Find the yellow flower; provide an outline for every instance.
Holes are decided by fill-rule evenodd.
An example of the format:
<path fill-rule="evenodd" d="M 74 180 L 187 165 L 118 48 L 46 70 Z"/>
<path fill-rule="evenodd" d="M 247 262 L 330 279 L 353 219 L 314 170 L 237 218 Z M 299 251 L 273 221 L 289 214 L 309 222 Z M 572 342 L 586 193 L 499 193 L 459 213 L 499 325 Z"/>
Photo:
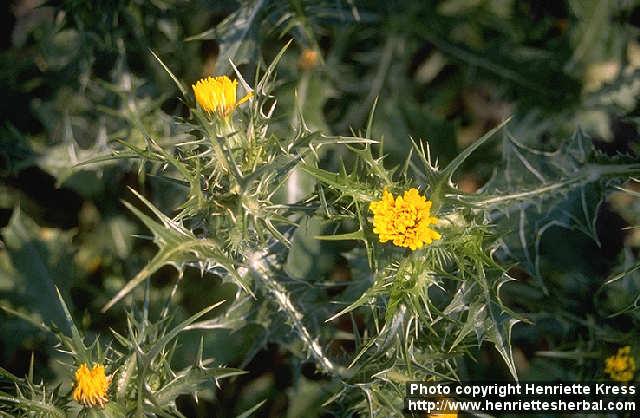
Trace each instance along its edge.
<path fill-rule="evenodd" d="M 636 369 L 635 361 L 631 354 L 631 346 L 626 346 L 619 349 L 616 355 L 610 357 L 605 360 L 605 372 L 614 380 L 621 382 L 628 382 L 632 380 Z"/>
<path fill-rule="evenodd" d="M 252 93 L 250 92 L 240 100 L 236 102 L 237 79 L 232 81 L 226 76 L 209 77 L 199 80 L 192 87 L 198 104 L 208 113 L 216 113 L 219 117 L 227 118 L 231 115 L 235 108 L 245 102 L 252 97 Z"/>
<path fill-rule="evenodd" d="M 397 246 L 409 248 L 414 250 L 441 238 L 440 234 L 428 226 L 435 223 L 439 220 L 430 214 L 432 202 L 425 199 L 416 188 L 406 190 L 403 196 L 398 196 L 395 200 L 392 194 L 384 190 L 382 200 L 370 203 L 370 209 L 373 213 L 373 230 L 379 237 L 380 242 L 392 241 Z"/>
<path fill-rule="evenodd" d="M 111 382 L 111 377 L 105 376 L 105 366 L 97 364 L 90 369 L 87 365 L 83 363 L 78 368 L 75 373 L 75 386 L 71 395 L 75 401 L 83 405 L 92 407 L 96 405 L 103 407 L 108 400 L 107 393 L 108 388 Z"/>

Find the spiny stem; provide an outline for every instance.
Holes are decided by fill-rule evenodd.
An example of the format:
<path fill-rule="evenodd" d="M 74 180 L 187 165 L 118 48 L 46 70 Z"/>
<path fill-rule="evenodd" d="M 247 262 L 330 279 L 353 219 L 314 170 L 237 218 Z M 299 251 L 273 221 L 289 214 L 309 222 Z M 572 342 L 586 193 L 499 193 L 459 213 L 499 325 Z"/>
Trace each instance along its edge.
<path fill-rule="evenodd" d="M 303 322 L 303 315 L 295 306 L 291 300 L 285 288 L 274 279 L 269 265 L 266 260 L 267 256 L 267 251 L 260 251 L 250 255 L 248 260 L 249 270 L 259 282 L 262 285 L 273 295 L 277 304 L 285 313 L 290 320 L 294 328 L 299 334 L 303 343 L 316 361 L 319 363 L 324 371 L 333 375 L 343 376 L 345 372 L 343 367 L 336 365 L 326 356 L 317 340 L 312 337 L 311 334 Z"/>

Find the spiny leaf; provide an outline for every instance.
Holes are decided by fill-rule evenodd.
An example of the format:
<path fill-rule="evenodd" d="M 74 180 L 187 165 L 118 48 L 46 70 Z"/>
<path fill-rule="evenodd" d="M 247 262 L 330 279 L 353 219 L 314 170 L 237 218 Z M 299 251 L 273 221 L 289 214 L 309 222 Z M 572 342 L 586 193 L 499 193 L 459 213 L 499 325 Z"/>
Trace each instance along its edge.
<path fill-rule="evenodd" d="M 118 375 L 118 378 L 116 382 L 116 395 L 117 399 L 121 400 L 125 400 L 127 388 L 136 370 L 137 362 L 137 355 L 134 353 L 129 355 L 124 363 L 120 368 Z"/>
<path fill-rule="evenodd" d="M 217 26 L 215 30 L 211 30 L 196 36 L 188 39 L 210 39 L 214 36 L 220 47 L 220 53 L 216 61 L 215 74 L 225 74 L 229 68 L 229 59 L 238 64 L 243 64 L 248 61 L 250 57 L 255 51 L 255 41 L 249 37 L 250 33 L 256 28 L 256 19 L 259 13 L 266 2 L 265 0 L 258 0 L 254 1 L 245 1 L 237 11 L 233 13 Z"/>
<path fill-rule="evenodd" d="M 466 338 L 468 334 L 477 330 L 484 326 L 486 315 L 486 305 L 480 301 L 476 301 L 469 306 L 466 320 L 463 326 L 460 330 L 456 338 L 449 349 L 451 351 Z"/>
<path fill-rule="evenodd" d="M 144 356 L 146 360 L 150 361 L 156 357 L 165 346 L 187 327 L 200 318 L 215 308 L 223 304 L 226 301 L 222 300 L 208 307 L 193 315 L 165 333 L 159 340 L 155 342 Z"/>
<path fill-rule="evenodd" d="M 54 324 L 65 331 L 70 331 L 64 312 L 59 303 L 56 287 L 66 288 L 71 274 L 68 261 L 71 236 L 59 230 L 50 229 L 45 236 L 41 228 L 18 207 L 14 211 L 8 224 L 2 231 L 6 251 L 5 255 L 8 259 L 8 266 L 12 268 L 0 273 L 13 279 L 9 282 L 20 297 L 19 301 L 26 308 L 38 313 L 49 322 Z"/>
<path fill-rule="evenodd" d="M 61 306 L 64 312 L 67 323 L 67 325 L 71 332 L 71 339 L 72 343 L 70 347 L 76 355 L 80 357 L 82 361 L 86 363 L 90 363 L 90 358 L 89 351 L 85 345 L 79 331 L 76 326 L 65 302 L 58 288 L 56 287 L 57 296 Z"/>
<path fill-rule="evenodd" d="M 210 239 L 199 239 L 190 231 L 168 218 L 139 194 L 138 197 L 164 222 L 164 227 L 125 201 L 125 204 L 153 233 L 159 250 L 150 262 L 111 299 L 103 308 L 103 313 L 124 297 L 160 268 L 168 264 L 174 266 L 181 271 L 188 262 L 198 262 L 207 264 L 211 266 L 222 266 L 234 281 L 248 293 L 252 294 L 248 282 L 237 273 L 233 261 L 229 260 L 221 250 L 216 242 Z"/>
<path fill-rule="evenodd" d="M 314 338 L 304 322 L 304 316 L 291 298 L 289 292 L 279 281 L 275 280 L 271 264 L 267 260 L 266 251 L 263 250 L 250 255 L 249 260 L 250 271 L 256 279 L 256 280 L 270 295 L 279 308 L 284 312 L 291 325 L 298 335 L 305 348 L 325 371 L 333 374 L 342 375 L 345 371 L 343 367 L 334 363 L 325 353 L 318 341 Z"/>
<path fill-rule="evenodd" d="M 4 303 L 0 303 L 0 308 L 7 312 L 9 314 L 17 317 L 29 323 L 43 331 L 53 333 L 53 330 L 48 326 L 39 318 L 33 315 L 26 313 L 18 311 L 9 306 L 5 305 Z"/>
<path fill-rule="evenodd" d="M 498 230 L 502 237 L 504 255 L 519 261 L 528 272 L 536 277 L 543 288 L 539 263 L 539 249 L 542 238 L 546 230 L 554 226 L 579 230 L 598 242 L 595 226 L 598 210 L 608 188 L 640 171 L 640 164 L 606 164 L 594 163 L 594 152 L 591 140 L 583 135 L 580 130 L 556 152 L 543 152 L 526 147 L 510 136 L 505 139 L 503 147 L 503 164 L 479 194 L 459 197 L 463 201 L 485 211 L 490 221 L 498 225 Z"/>
<path fill-rule="evenodd" d="M 25 379 L 22 379 L 14 375 L 5 369 L 1 367 L 0 368 L 0 377 L 8 379 L 14 382 L 21 382 Z"/>
<path fill-rule="evenodd" d="M 51 403 L 47 402 L 47 400 L 38 400 L 21 397 L 16 397 L 0 392 L 0 402 L 6 402 L 14 404 L 26 412 L 32 412 L 38 414 L 46 414 L 43 416 L 64 418 L 68 416 L 65 411 Z"/>
<path fill-rule="evenodd" d="M 517 382 L 518 379 L 517 372 L 512 352 L 511 341 L 511 330 L 514 325 L 519 322 L 519 319 L 514 318 L 505 310 L 493 302 L 489 302 L 489 313 L 485 327 L 486 338 L 491 341 L 507 365 L 512 375 Z"/>
<path fill-rule="evenodd" d="M 490 139 L 499 131 L 510 122 L 511 118 L 509 117 L 502 122 L 497 126 L 486 133 L 472 144 L 466 148 L 451 161 L 439 174 L 440 182 L 450 182 L 452 176 L 455 172 L 470 155 L 479 147 Z"/>
<path fill-rule="evenodd" d="M 379 295 L 384 294 L 385 290 L 388 286 L 388 282 L 385 278 L 381 277 L 356 300 L 349 305 L 333 315 L 324 322 L 332 321 L 341 316 L 354 310 L 359 307 L 367 305 Z"/>
<path fill-rule="evenodd" d="M 187 90 L 182 83 L 173 73 L 168 67 L 153 50 L 150 50 L 151 53 L 157 61 L 161 64 L 164 69 L 169 75 L 176 85 L 185 99 L 188 97 L 187 94 Z"/>
<path fill-rule="evenodd" d="M 267 400 L 266 398 L 249 409 L 236 416 L 236 418 L 248 418 L 253 416 L 254 412 L 261 408 Z"/>
<path fill-rule="evenodd" d="M 340 191 L 343 195 L 352 196 L 354 200 L 369 202 L 375 199 L 375 191 L 366 185 L 358 181 L 353 177 L 343 173 L 334 173 L 318 168 L 317 168 L 305 163 L 300 164 L 301 169 L 308 173 L 323 183 Z"/>
<path fill-rule="evenodd" d="M 267 68 L 264 75 L 262 76 L 261 80 L 256 87 L 256 89 L 261 95 L 267 96 L 269 92 L 269 86 L 272 81 L 272 77 L 274 76 L 275 70 L 279 62 L 282 58 L 293 40 L 289 40 L 280 50 L 273 60 Z"/>
<path fill-rule="evenodd" d="M 326 235 L 320 235 L 313 237 L 318 240 L 331 241 L 351 240 L 355 240 L 366 241 L 366 238 L 364 234 L 364 231 L 360 229 L 360 230 L 349 233 L 342 234 Z"/>
<path fill-rule="evenodd" d="M 175 400 L 179 396 L 185 394 L 192 394 L 204 388 L 206 383 L 214 379 L 221 379 L 248 373 L 239 369 L 218 367 L 220 368 L 200 369 L 202 368 L 191 368 L 179 373 L 177 377 L 154 393 L 154 399 L 157 405 L 164 405 Z"/>

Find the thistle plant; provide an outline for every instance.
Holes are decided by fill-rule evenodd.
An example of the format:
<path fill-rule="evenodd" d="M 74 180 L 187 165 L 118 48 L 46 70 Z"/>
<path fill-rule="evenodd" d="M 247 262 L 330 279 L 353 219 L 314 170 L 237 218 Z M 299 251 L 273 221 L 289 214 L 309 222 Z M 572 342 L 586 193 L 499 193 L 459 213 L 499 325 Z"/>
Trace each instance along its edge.
<path fill-rule="evenodd" d="M 167 263 L 179 270 L 195 268 L 235 284 L 237 290 L 228 312 L 241 321 L 258 321 L 267 331 L 283 318 L 288 330 L 267 333 L 261 343 L 272 341 L 288 344 L 301 359 L 311 358 L 318 369 L 333 382 L 334 395 L 326 405 L 343 404 L 372 416 L 402 416 L 404 382 L 416 380 L 463 380 L 469 356 L 486 341 L 494 346 L 514 379 L 519 377 L 511 346 L 512 327 L 519 322 L 530 322 L 525 314 L 516 313 L 501 300 L 501 288 L 513 279 L 508 270 L 515 262 L 539 278 L 536 255 L 539 243 L 523 240 L 547 228 L 543 222 L 559 224 L 557 213 L 570 214 L 563 226 L 592 234 L 595 210 L 608 189 L 640 171 L 638 163 L 609 162 L 594 154 L 589 141 L 579 133 L 556 153 L 542 154 L 524 147 L 508 134 L 508 120 L 491 130 L 442 169 L 434 162 L 428 146 L 415 141 L 403 164 L 389 168 L 384 160 L 383 142 L 371 138 L 372 110 L 367 130 L 361 136 L 333 137 L 309 130 L 302 116 L 286 132 L 272 120 L 278 99 L 272 93 L 279 61 L 286 50 L 286 46 L 257 78 L 253 89 L 235 69 L 235 80 L 225 76 L 210 77 L 193 84 L 193 96 L 161 60 L 156 57 L 176 83 L 190 109 L 189 117 L 172 121 L 173 137 L 159 139 L 145 129 L 135 108 L 126 117 L 143 138 L 143 145 L 123 141 L 111 154 L 114 160 L 134 158 L 182 188 L 184 199 L 171 218 L 140 193 L 131 190 L 146 210 L 126 201 L 125 205 L 152 233 L 159 252 L 103 308 L 113 309 L 146 282 L 143 316 L 128 315 L 129 336 L 114 333 L 114 339 L 124 349 L 101 349 L 97 340 L 88 348 L 67 313 L 72 338 L 57 334 L 74 361 L 75 381 L 71 397 L 82 414 L 155 414 L 176 413 L 175 398 L 181 394 L 196 392 L 208 380 L 240 374 L 236 369 L 207 368 L 200 349 L 195 366 L 178 373 L 170 370 L 172 347 L 181 331 L 230 327 L 224 318 L 199 321 L 214 305 L 170 329 L 167 313 L 172 302 L 171 296 L 158 323 L 148 321 L 148 288 L 152 275 Z M 335 233 L 314 236 L 316 240 L 352 242 L 346 258 L 360 276 L 332 296 L 310 282 L 311 297 L 296 297 L 298 285 L 288 277 L 286 263 L 303 219 L 321 218 Z M 497 173 L 481 192 L 470 195 L 459 191 L 452 179 L 464 162 L 477 148 L 503 132 L 506 168 Z M 316 181 L 310 192 L 294 201 L 286 192 L 293 170 L 300 170 Z M 336 172 L 322 168 L 324 148 L 343 148 L 349 157 Z M 339 337 L 336 324 L 348 317 L 348 338 L 355 343 L 353 350 L 331 351 L 328 345 Z M 628 378 L 630 360 L 608 360 L 606 373 Z M 33 406 L 20 390 L 17 397 L 7 397 L 17 410 L 30 411 Z M 57 394 L 46 406 L 63 414 Z M 518 230 L 511 229 L 515 210 L 519 219 Z M 238 81 L 244 90 L 244 98 L 237 100 Z M 13 379 L 18 388 L 25 382 Z"/>
<path fill-rule="evenodd" d="M 528 140 L 540 115 L 534 112 L 502 120 L 452 158 L 436 155 L 437 141 L 402 138 L 392 117 L 400 106 L 377 107 L 383 79 L 402 80 L 394 59 L 403 40 L 390 35 L 381 53 L 367 59 L 378 62 L 371 83 L 353 83 L 367 88 L 365 104 L 337 119 L 341 125 L 364 119 L 362 133 L 354 129 L 349 136 L 331 135 L 329 124 L 309 120 L 303 107 L 306 89 L 324 60 L 304 13 L 307 2 L 247 2 L 214 30 L 190 38 L 206 39 L 220 32 L 222 51 L 212 74 L 196 77 L 173 74 L 178 66 L 153 51 L 147 58 L 173 82 L 179 95 L 176 116 L 160 111 L 157 98 L 145 96 L 144 84 L 124 73 L 118 80 L 91 88 L 114 95 L 118 106 L 100 108 L 115 130 L 96 147 L 82 152 L 70 172 L 137 167 L 137 182 L 132 181 L 123 205 L 150 234 L 136 237 L 156 245 L 156 252 L 146 259 L 135 275 L 125 271 L 126 283 L 104 287 L 102 314 L 125 319 L 126 327 L 95 338 L 80 332 L 61 295 L 51 317 L 63 310 L 63 327 L 44 324 L 10 305 L 3 308 L 56 336 L 67 374 L 59 387 L 35 383 L 33 370 L 23 379 L 1 369 L 0 412 L 21 416 L 180 416 L 178 397 L 213 398 L 219 387 L 236 384 L 257 353 L 272 345 L 289 354 L 299 390 L 307 380 L 298 370 L 311 363 L 322 389 L 317 403 L 336 416 L 402 416 L 406 381 L 462 381 L 478 377 L 478 357 L 487 356 L 503 378 L 522 379 L 523 367 L 513 335 L 515 329 L 533 329 L 542 321 L 560 321 L 564 334 L 550 332 L 551 348 L 534 356 L 572 361 L 565 378 L 628 381 L 636 378 L 638 308 L 637 261 L 632 253 L 609 279 L 578 294 L 594 307 L 584 318 L 566 308 L 572 296 L 564 286 L 578 281 L 554 271 L 547 251 L 549 232 L 581 234 L 600 246 L 597 222 L 603 203 L 615 192 L 638 198 L 628 184 L 637 182 L 640 166 L 634 155 L 608 155 L 597 150 L 592 141 L 580 128 L 569 138 L 552 138 L 554 146 L 538 147 Z M 285 45 L 267 65 L 241 57 L 250 66 L 237 68 L 232 54 L 265 4 L 277 23 L 302 34 L 304 48 L 293 66 L 302 73 L 296 91 L 279 71 L 292 52 Z M 486 71 L 503 75 L 517 88 L 537 89 L 537 84 L 421 29 L 420 35 L 462 60 L 472 60 Z M 490 178 L 479 191 L 464 191 L 460 183 L 465 167 L 481 150 L 502 150 Z M 346 274 L 324 271 L 298 275 L 297 264 L 314 262 L 312 248 L 330 248 L 342 258 Z M 219 331 L 248 337 L 231 369 L 206 356 L 207 348 L 222 346 L 231 339 L 216 339 Z M 226 298 L 193 315 L 185 315 L 178 300 L 188 297 L 185 286 L 205 295 L 225 287 Z M 4 232 L 9 249 L 28 245 L 18 210 Z M 196 334 L 201 341 L 190 366 L 182 367 L 176 353 Z M 395 155 L 406 144 L 402 160 L 394 160 L 376 125 L 396 131 Z M 156 288 L 168 265 L 178 274 L 166 290 Z M 625 314 L 632 329 L 622 330 L 611 320 Z M 281 109 L 285 89 L 292 89 L 292 109 Z M 394 24 L 402 28 L 415 17 L 395 16 Z M 249 416 L 264 405 L 260 401 L 239 416 Z M 340 82 L 337 64 L 326 72 Z"/>
<path fill-rule="evenodd" d="M 29 376 L 25 379 L 19 378 L 0 368 L 1 377 L 13 385 L 15 394 L 0 392 L 0 410 L 18 416 L 64 417 L 70 416 L 87 417 L 112 417 L 153 415 L 158 416 L 182 416 L 176 407 L 176 399 L 181 395 L 193 395 L 213 382 L 244 373 L 236 368 L 212 367 L 213 359 L 203 357 L 202 342 L 192 365 L 181 370 L 174 370 L 173 359 L 179 336 L 193 323 L 219 305 L 213 305 L 185 320 L 176 324 L 174 318 L 165 311 L 157 321 L 149 320 L 148 287 L 143 309 L 137 315 L 132 312 L 127 315 L 128 335 L 121 335 L 114 331 L 110 343 L 104 346 L 98 338 L 88 344 L 71 317 L 64 299 L 58 291 L 59 302 L 66 316 L 68 333 L 55 327 L 51 327 L 28 316 L 23 318 L 55 336 L 58 341 L 58 349 L 65 357 L 63 364 L 68 373 L 67 380 L 52 389 L 43 383 L 35 384 L 33 374 L 33 362 Z"/>
<path fill-rule="evenodd" d="M 522 166 L 511 163 L 508 172 L 498 172 L 481 193 L 470 195 L 460 192 L 451 180 L 463 163 L 477 148 L 504 131 L 508 121 L 493 129 L 442 169 L 433 162 L 429 147 L 415 143 L 402 166 L 387 168 L 382 153 L 383 143 L 371 138 L 370 126 L 375 115 L 372 111 L 368 131 L 357 137 L 329 137 L 306 130 L 304 119 L 294 124 L 299 127 L 284 136 L 275 136 L 270 125 L 273 106 L 264 111 L 281 51 L 252 90 L 236 71 L 246 93 L 247 112 L 237 107 L 234 82 L 221 77 L 194 85 L 195 99 L 206 115 L 197 108 L 191 109 L 202 136 L 190 153 L 179 143 L 171 152 L 182 157 L 181 161 L 157 147 L 159 159 L 169 164 L 189 182 L 189 200 L 172 220 L 161 214 L 143 199 L 168 229 L 190 236 L 182 225 L 199 225 L 210 232 L 182 251 L 161 261 L 168 262 L 191 258 L 191 264 L 210 271 L 218 268 L 221 275 L 234 281 L 244 294 L 253 296 L 252 304 L 282 313 L 302 347 L 301 356 L 307 356 L 340 387 L 333 401 L 352 395 L 353 390 L 364 393 L 362 408 L 372 415 L 401 414 L 403 383 L 410 380 L 437 379 L 461 379 L 466 356 L 485 341 L 492 343 L 515 379 L 519 378 L 510 343 L 512 327 L 519 322 L 531 322 L 522 314 L 517 314 L 501 301 L 501 287 L 513 279 L 509 273 L 510 263 L 535 260 L 536 246 L 520 240 L 523 257 L 519 257 L 512 243 L 509 211 L 521 207 L 520 228 L 531 228 L 524 236 L 533 236 L 545 226 L 537 221 L 528 227 L 527 211 L 539 211 L 540 204 L 555 225 L 559 221 L 547 212 L 557 206 L 566 207 L 563 213 L 571 213 L 576 196 L 582 196 L 575 216 L 564 227 L 577 228 L 593 236 L 594 212 L 607 189 L 639 171 L 638 164 L 609 163 L 594 154 L 589 140 L 579 133 L 560 150 L 544 155 L 528 149 L 506 134 L 504 160 L 509 162 L 514 152 Z M 350 262 L 365 257 L 368 267 L 353 284 L 329 300 L 337 309 L 320 308 L 312 300 L 303 305 L 294 299 L 295 284 L 288 282 L 285 261 L 300 219 L 310 216 L 323 218 L 339 231 L 354 225 L 356 230 L 315 237 L 319 240 L 361 242 L 349 252 Z M 310 320 L 310 312 L 323 312 L 328 324 L 348 315 L 353 325 L 350 336 L 357 343 L 354 351 L 330 354 L 326 347 L 338 330 L 321 333 L 318 322 Z M 278 195 L 294 169 L 301 169 L 317 181 L 313 191 L 293 203 Z M 354 157 L 336 173 L 322 168 L 322 147 L 343 147 Z M 155 270 L 153 262 L 112 300 L 117 301 Z M 195 249 L 214 236 L 217 244 L 215 256 Z M 535 277 L 540 277 L 535 262 L 520 264 Z M 159 232 L 153 232 L 163 254 L 167 247 Z M 160 227 L 135 210 L 153 231 Z M 197 190 L 203 179 L 210 179 L 205 191 Z M 379 158 L 373 156 L 373 146 L 379 143 Z M 201 205 L 193 208 L 194 189 Z M 593 187 L 599 195 L 587 198 Z M 315 298 L 324 299 L 320 290 Z M 391 402 L 389 393 L 397 394 Z"/>

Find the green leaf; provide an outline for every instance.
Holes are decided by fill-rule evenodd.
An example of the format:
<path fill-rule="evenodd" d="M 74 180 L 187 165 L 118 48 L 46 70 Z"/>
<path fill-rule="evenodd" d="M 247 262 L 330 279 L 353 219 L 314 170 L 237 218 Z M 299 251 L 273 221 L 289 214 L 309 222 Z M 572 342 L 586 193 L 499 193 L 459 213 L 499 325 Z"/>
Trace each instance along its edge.
<path fill-rule="evenodd" d="M 442 179 L 450 182 L 452 176 L 455 172 L 470 155 L 482 145 L 494 136 L 494 134 L 498 132 L 510 122 L 511 118 L 507 118 L 497 126 L 486 133 L 472 144 L 466 148 L 451 161 L 439 174 Z"/>
<path fill-rule="evenodd" d="M 503 285 L 513 279 L 505 273 L 494 269 L 487 269 L 479 266 L 480 270 L 477 274 L 477 281 L 470 284 L 466 281 L 461 283 L 450 303 L 442 313 L 448 317 L 455 318 L 455 315 L 466 311 L 466 318 L 457 332 L 456 338 L 449 349 L 451 351 L 462 342 L 471 333 L 475 331 L 478 345 L 485 341 L 490 341 L 504 360 L 514 378 L 518 380 L 517 373 L 511 349 L 511 329 L 517 323 L 526 320 L 505 306 L 500 299 L 500 290 Z"/>
<path fill-rule="evenodd" d="M 468 307 L 468 311 L 466 319 L 456 338 L 449 349 L 451 351 L 459 344 L 472 332 L 481 330 L 485 322 L 487 313 L 486 310 L 486 304 L 479 300 L 473 303 Z"/>
<path fill-rule="evenodd" d="M 261 407 L 262 407 L 267 400 L 266 398 L 249 409 L 236 416 L 236 418 L 248 418 L 254 416 L 253 414 Z"/>
<path fill-rule="evenodd" d="M 284 55 L 293 40 L 291 40 L 280 49 L 280 50 L 269 65 L 266 70 L 260 81 L 256 87 L 256 91 L 260 94 L 264 96 L 268 96 L 271 88 L 272 79 L 275 75 L 275 71 L 278 64 Z M 235 59 L 234 62 L 238 62 Z"/>
<path fill-rule="evenodd" d="M 100 412 L 102 413 L 105 418 L 120 418 L 126 415 L 126 411 L 118 402 L 110 401 L 105 406 Z"/>
<path fill-rule="evenodd" d="M 329 322 L 341 316 L 354 310 L 359 307 L 369 305 L 371 301 L 376 297 L 384 293 L 387 286 L 387 282 L 382 279 L 377 281 L 368 289 L 356 300 L 349 305 L 333 315 L 324 322 Z"/>
<path fill-rule="evenodd" d="M 595 293 L 593 298 L 596 308 L 603 311 L 602 314 L 608 318 L 613 318 L 620 315 L 640 308 L 640 262 L 636 262 L 630 250 L 626 251 L 624 263 L 615 270 L 622 270 L 608 278 Z"/>
<path fill-rule="evenodd" d="M 21 382 L 24 380 L 14 375 L 8 371 L 1 367 L 0 368 L 0 377 L 10 380 L 13 382 Z"/>
<path fill-rule="evenodd" d="M 490 222 L 496 224 L 502 239 L 502 257 L 516 260 L 543 285 L 539 262 L 540 244 L 546 229 L 555 226 L 582 231 L 599 244 L 595 226 L 598 211 L 608 189 L 619 182 L 640 171 L 640 164 L 596 163 L 592 142 L 579 131 L 554 152 L 546 152 L 529 148 L 509 136 L 504 140 L 502 165 L 492 178 L 478 194 L 466 196 L 448 196 L 462 201 L 484 211 Z"/>
<path fill-rule="evenodd" d="M 35 400 L 22 397 L 17 397 L 6 394 L 4 392 L 0 392 L 0 403 L 5 402 L 14 404 L 23 410 L 35 413 L 41 416 L 65 418 L 67 415 L 65 411 L 58 407 L 44 400 Z"/>
<path fill-rule="evenodd" d="M 6 247 L 6 253 L 0 255 L 8 258 L 7 268 L 10 270 L 3 272 L 0 282 L 11 278 L 6 285 L 16 296 L 16 301 L 33 312 L 39 313 L 41 317 L 51 322 L 64 331 L 70 331 L 63 309 L 58 302 L 58 295 L 56 287 L 66 290 L 71 276 L 70 250 L 71 246 L 71 234 L 55 229 L 42 229 L 17 207 L 14 211 L 8 225 L 2 231 L 3 236 Z"/>
<path fill-rule="evenodd" d="M 126 395 L 127 388 L 133 377 L 136 370 L 137 362 L 137 357 L 136 353 L 131 353 L 127 358 L 123 365 L 120 368 L 116 382 L 116 395 L 117 399 L 121 400 L 125 399 Z"/>
<path fill-rule="evenodd" d="M 113 297 L 103 308 L 103 313 L 132 291 L 161 267 L 165 265 L 172 265 L 180 271 L 189 263 L 199 263 L 207 268 L 219 266 L 224 268 L 228 273 L 230 278 L 248 293 L 252 294 L 247 280 L 238 274 L 232 260 L 228 259 L 221 250 L 217 242 L 210 239 L 199 239 L 190 231 L 166 216 L 145 198 L 134 191 L 138 198 L 144 202 L 162 222 L 162 225 L 155 221 L 127 202 L 123 203 L 153 232 L 155 242 L 158 246 L 159 250 L 150 262 Z"/>
<path fill-rule="evenodd" d="M 363 229 L 349 233 L 342 234 L 324 235 L 320 235 L 313 237 L 318 240 L 331 241 L 354 240 L 366 241 Z"/>
<path fill-rule="evenodd" d="M 173 73 L 168 67 L 153 50 L 150 50 L 151 53 L 157 61 L 161 64 L 163 68 L 169 75 L 176 85 L 180 91 L 183 97 L 186 99 L 188 98 L 188 92 L 184 85 L 182 83 Z"/>
<path fill-rule="evenodd" d="M 374 200 L 376 196 L 376 191 L 375 191 L 367 185 L 358 181 L 354 176 L 350 176 L 343 172 L 339 173 L 334 173 L 310 165 L 305 163 L 301 163 L 300 168 L 314 177 L 319 181 L 328 185 L 329 186 L 338 190 L 344 195 L 351 196 L 355 200 L 359 201 L 370 202 Z"/>
<path fill-rule="evenodd" d="M 229 62 L 231 60 L 238 65 L 246 63 L 256 52 L 255 37 L 258 35 L 254 33 L 257 28 L 256 20 L 262 7 L 266 4 L 266 0 L 258 0 L 252 1 L 248 0 L 242 2 L 239 9 L 231 14 L 216 27 L 186 39 L 188 41 L 199 40 L 216 39 L 221 51 L 216 60 L 215 74 L 224 74 L 230 69 Z"/>
<path fill-rule="evenodd" d="M 478 67 L 495 74 L 500 77 L 513 82 L 534 91 L 549 94 L 551 93 L 547 87 L 530 80 L 522 75 L 521 72 L 502 63 L 488 57 L 480 51 L 475 51 L 462 45 L 455 44 L 438 36 L 432 28 L 422 26 L 419 30 L 421 35 L 434 44 L 437 48 L 455 59 L 463 62 L 475 67 Z"/>
<path fill-rule="evenodd" d="M 71 340 L 63 339 L 75 355 L 79 357 L 82 362 L 87 363 L 91 362 L 90 354 L 77 327 L 76 326 L 65 302 L 58 288 L 56 288 L 57 296 L 64 313 L 67 327 L 71 332 Z"/>
<path fill-rule="evenodd" d="M 223 304 L 226 301 L 222 300 L 204 309 L 185 320 L 166 333 L 152 345 L 148 352 L 144 355 L 145 359 L 149 361 L 153 359 L 163 350 L 165 346 L 187 327 L 200 318 L 215 308 Z"/>
<path fill-rule="evenodd" d="M 37 315 L 33 315 L 23 312 L 18 311 L 3 303 L 0 303 L 0 308 L 7 312 L 9 314 L 17 317 L 29 323 L 39 329 L 46 332 L 53 332 L 53 330 L 43 322 Z"/>
<path fill-rule="evenodd" d="M 433 186 L 431 198 L 433 202 L 434 210 L 436 210 L 439 206 L 444 193 L 450 189 L 452 184 L 451 180 L 453 175 L 467 158 L 482 145 L 490 139 L 507 124 L 512 118 L 508 118 L 481 137 L 455 157 L 443 170 L 437 173 L 436 182 Z"/>
<path fill-rule="evenodd" d="M 512 352 L 511 343 L 511 331 L 513 326 L 520 321 L 512 316 L 510 312 L 500 305 L 494 302 L 489 302 L 488 315 L 484 327 L 487 339 L 492 342 L 499 353 L 507 365 L 512 375 L 517 382 L 518 379 L 517 372 Z"/>
<path fill-rule="evenodd" d="M 184 394 L 192 394 L 205 388 L 207 383 L 214 380 L 236 376 L 247 373 L 239 369 L 219 367 L 207 369 L 203 368 L 189 368 L 179 373 L 174 379 L 154 393 L 154 400 L 157 405 L 164 405 L 174 402 L 177 397 Z"/>

